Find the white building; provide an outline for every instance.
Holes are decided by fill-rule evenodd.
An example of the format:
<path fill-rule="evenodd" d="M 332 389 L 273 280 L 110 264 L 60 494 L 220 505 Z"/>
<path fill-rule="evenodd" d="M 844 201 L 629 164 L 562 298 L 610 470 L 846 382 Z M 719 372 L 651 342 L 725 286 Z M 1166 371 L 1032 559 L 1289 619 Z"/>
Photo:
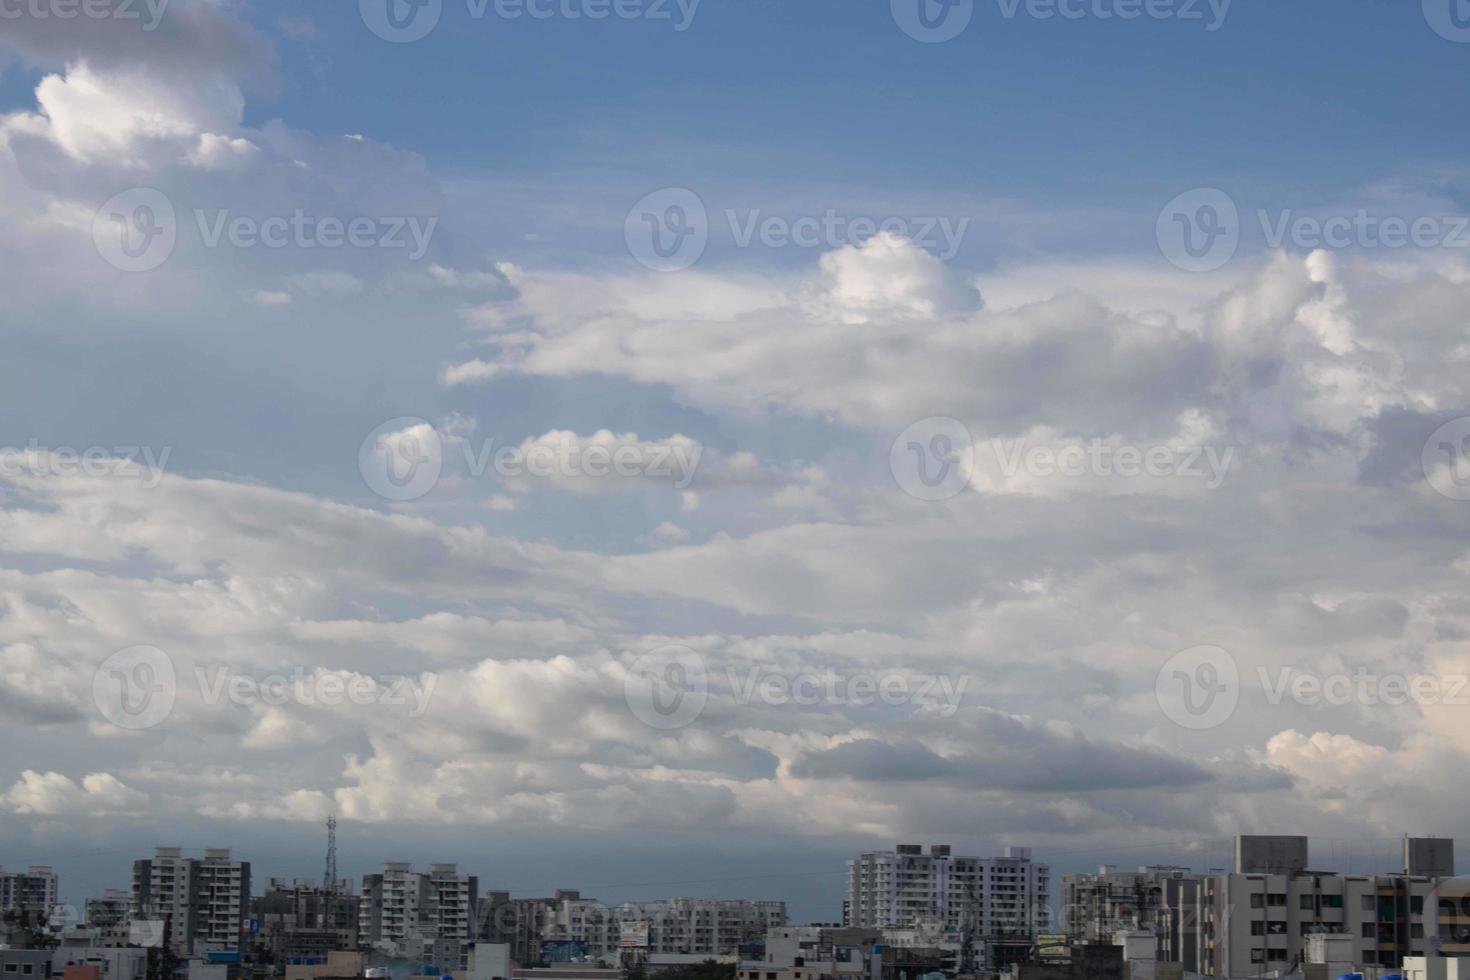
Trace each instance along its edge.
<path fill-rule="evenodd" d="M 1002 857 L 988 858 L 952 856 L 949 845 L 933 845 L 926 855 L 919 845 L 899 844 L 894 851 L 865 853 L 850 862 L 845 926 L 868 928 L 912 928 L 936 919 L 946 928 L 976 940 L 1008 937 L 1030 939 L 1049 925 L 1049 866 L 1032 862 L 1030 848 L 1009 847 Z"/>
<path fill-rule="evenodd" d="M 1366 967 L 1398 967 L 1409 957 L 1462 955 L 1470 952 L 1470 919 L 1461 911 L 1470 901 L 1470 882 L 1454 878 L 1452 847 L 1446 856 L 1443 840 L 1436 843 L 1434 862 L 1427 866 L 1412 853 L 1419 842 L 1406 838 L 1404 874 L 1356 875 L 1314 871 L 1308 867 L 1306 837 L 1238 837 L 1235 873 L 1200 875 L 1195 906 L 1178 909 L 1185 942 L 1194 944 L 1200 974 L 1224 977 L 1247 976 L 1273 971 L 1290 972 L 1304 965 L 1313 936 L 1344 937 L 1333 941 L 1334 954 Z M 1351 957 L 1339 950 L 1350 947 Z"/>
<path fill-rule="evenodd" d="M 584 944 L 587 955 L 599 957 L 615 956 L 624 945 L 651 954 L 681 954 L 719 956 L 736 956 L 741 944 L 763 939 L 769 929 L 787 925 L 785 902 L 765 901 L 676 898 L 662 900 L 625 903 L 614 908 L 595 900 L 582 898 L 577 890 L 562 890 L 549 902 L 538 935 L 543 944 L 567 942 Z"/>
<path fill-rule="evenodd" d="M 452 970 L 466 968 L 470 946 L 476 937 L 474 913 L 478 898 L 478 877 L 459 873 L 454 863 L 432 864 L 428 872 L 415 872 L 407 862 L 386 862 L 382 874 L 364 876 L 359 913 L 359 941 L 390 956 L 406 958 Z"/>
<path fill-rule="evenodd" d="M 58 878 L 50 866 L 33 865 L 23 872 L 6 872 L 0 869 L 0 912 L 12 912 L 29 914 L 35 922 L 44 922 L 50 917 L 53 908 L 58 902 Z"/>
<path fill-rule="evenodd" d="M 131 901 L 130 891 L 118 889 L 105 889 L 103 896 L 86 899 L 84 921 L 87 926 L 99 928 L 107 928 L 128 924 Z"/>
<path fill-rule="evenodd" d="M 179 847 L 158 847 L 153 858 L 135 861 L 129 915 L 134 920 L 156 919 L 165 921 L 169 944 L 178 955 L 239 949 L 251 893 L 250 862 L 232 860 L 229 849 L 207 849 L 202 859 L 183 857 Z"/>

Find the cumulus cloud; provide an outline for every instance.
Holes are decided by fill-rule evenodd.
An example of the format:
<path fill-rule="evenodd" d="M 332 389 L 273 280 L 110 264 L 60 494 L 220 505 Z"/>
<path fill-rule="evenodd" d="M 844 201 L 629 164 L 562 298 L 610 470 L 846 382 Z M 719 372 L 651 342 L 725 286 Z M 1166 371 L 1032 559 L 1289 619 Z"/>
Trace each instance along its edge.
<path fill-rule="evenodd" d="M 130 788 L 109 773 L 93 773 L 83 776 L 79 783 L 60 773 L 25 770 L 17 781 L 1 799 L 15 813 L 21 815 L 57 815 L 61 814 L 97 816 L 138 811 L 147 801 L 144 795 Z"/>

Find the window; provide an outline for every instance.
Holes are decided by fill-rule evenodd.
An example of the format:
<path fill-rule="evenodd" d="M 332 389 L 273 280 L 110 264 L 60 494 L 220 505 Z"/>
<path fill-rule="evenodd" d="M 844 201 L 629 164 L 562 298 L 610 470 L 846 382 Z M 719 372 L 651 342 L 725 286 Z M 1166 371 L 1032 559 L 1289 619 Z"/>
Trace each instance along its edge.
<path fill-rule="evenodd" d="M 1315 906 L 1314 900 L 1314 896 L 1310 894 L 1304 894 L 1300 896 L 1300 909 L 1309 911 L 1314 910 Z"/>
<path fill-rule="evenodd" d="M 1374 895 L 1366 894 L 1361 897 L 1361 910 L 1367 912 L 1373 912 L 1376 907 Z"/>
<path fill-rule="evenodd" d="M 1366 922 L 1361 924 L 1361 934 L 1362 938 L 1373 938 L 1376 934 L 1376 928 L 1374 923 L 1370 922 Z"/>
<path fill-rule="evenodd" d="M 1272 893 L 1267 895 L 1267 905 L 1270 907 L 1285 907 L 1287 904 L 1287 895 L 1284 893 Z"/>
<path fill-rule="evenodd" d="M 1321 905 L 1325 908 L 1330 908 L 1339 909 L 1343 908 L 1343 895 L 1325 895 L 1321 897 Z"/>
<path fill-rule="evenodd" d="M 1410 896 L 1409 905 L 1411 914 L 1422 914 L 1424 901 L 1423 896 Z"/>
<path fill-rule="evenodd" d="M 1261 936 L 1265 934 L 1265 922 L 1257 920 L 1251 922 L 1251 936 Z"/>

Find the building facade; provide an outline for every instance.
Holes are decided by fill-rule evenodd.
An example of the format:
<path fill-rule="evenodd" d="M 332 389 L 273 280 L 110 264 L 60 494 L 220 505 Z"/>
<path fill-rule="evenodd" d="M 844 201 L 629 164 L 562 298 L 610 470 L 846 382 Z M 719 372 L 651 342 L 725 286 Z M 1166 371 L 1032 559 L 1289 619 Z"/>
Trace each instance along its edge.
<path fill-rule="evenodd" d="M 359 909 L 359 942 L 388 956 L 408 959 L 449 969 L 464 969 L 467 965 L 469 947 L 477 938 L 478 877 L 459 873 L 454 863 L 432 864 L 428 872 L 414 872 L 408 862 L 387 862 L 382 874 L 364 876 Z"/>
<path fill-rule="evenodd" d="M 0 869 L 0 912 L 25 914 L 34 922 L 43 923 L 50 917 L 53 906 L 57 905 L 59 889 L 57 876 L 49 866 L 32 865 L 23 872 L 6 872 Z"/>
<path fill-rule="evenodd" d="M 1062 877 L 1061 927 L 1070 940 L 1086 942 L 1112 942 L 1117 932 L 1143 929 L 1162 937 L 1168 933 L 1170 883 L 1184 880 L 1192 875 L 1189 869 L 1176 866 L 1148 866 L 1129 873 L 1105 866 L 1096 873 L 1067 875 Z"/>
<path fill-rule="evenodd" d="M 1247 976 L 1275 970 L 1289 972 L 1306 964 L 1308 946 L 1314 935 L 1350 938 L 1355 962 L 1360 966 L 1398 968 L 1407 957 L 1470 956 L 1470 884 L 1450 876 L 1415 874 L 1409 870 L 1453 871 L 1452 843 L 1440 840 L 1427 849 L 1416 839 L 1405 838 L 1405 871 L 1397 874 L 1355 875 L 1310 870 L 1305 838 L 1239 838 L 1234 873 L 1200 875 L 1197 891 L 1178 911 L 1180 944 L 1194 946 L 1195 970 L 1208 976 Z"/>
<path fill-rule="evenodd" d="M 847 925 L 862 928 L 914 928 L 936 921 L 946 929 L 974 939 L 1031 939 L 1048 927 L 1050 913 L 1049 866 L 1033 862 L 1029 848 L 1009 847 L 1001 857 L 988 858 L 953 856 L 948 845 L 932 845 L 926 854 L 920 845 L 900 844 L 892 851 L 866 853 L 848 862 Z"/>
<path fill-rule="evenodd" d="M 159 847 L 152 858 L 135 861 L 129 913 L 133 920 L 163 920 L 168 943 L 175 953 L 184 956 L 209 952 L 237 951 L 241 949 L 251 891 L 250 862 L 232 860 L 230 849 L 207 848 L 203 858 L 185 858 L 178 847 Z"/>

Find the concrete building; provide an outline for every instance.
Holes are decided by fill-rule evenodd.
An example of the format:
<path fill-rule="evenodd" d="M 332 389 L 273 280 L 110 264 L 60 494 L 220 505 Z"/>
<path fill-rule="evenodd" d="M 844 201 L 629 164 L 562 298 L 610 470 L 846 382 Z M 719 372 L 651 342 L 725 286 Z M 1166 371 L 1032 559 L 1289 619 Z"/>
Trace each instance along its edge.
<path fill-rule="evenodd" d="M 1183 924 L 1194 919 L 1194 929 L 1181 930 L 1182 942 L 1193 938 L 1197 971 L 1207 976 L 1234 977 L 1300 970 L 1307 962 L 1312 937 L 1333 936 L 1333 954 L 1360 966 L 1395 968 L 1408 957 L 1470 954 L 1470 931 L 1463 935 L 1455 930 L 1460 918 L 1453 911 L 1470 889 L 1457 887 L 1455 879 L 1406 874 L 1350 875 L 1310 870 L 1305 837 L 1266 838 L 1254 837 L 1237 840 L 1235 872 L 1199 876 L 1197 895 L 1182 900 L 1176 919 Z M 1426 851 L 1406 841 L 1406 856 L 1429 861 L 1438 869 L 1453 867 L 1452 843 L 1440 841 Z M 1351 957 L 1343 952 L 1350 944 Z"/>
<path fill-rule="evenodd" d="M 50 866 L 31 865 L 25 872 L 6 872 L 0 869 L 0 912 L 22 913 L 29 916 L 33 922 L 44 922 L 50 917 L 53 907 L 58 904 L 58 878 Z"/>
<path fill-rule="evenodd" d="M 517 962 L 530 963 L 583 958 L 616 959 L 624 947 L 648 954 L 683 954 L 712 957 L 737 955 L 742 944 L 762 940 L 770 929 L 787 925 L 785 902 L 766 901 L 675 898 L 655 901 L 629 902 L 612 908 L 575 890 L 559 890 L 554 897 L 496 903 L 490 913 L 499 933 L 497 940 L 509 943 Z M 509 907 L 518 921 L 507 929 L 504 912 Z"/>
<path fill-rule="evenodd" d="M 1168 934 L 1169 905 L 1169 883 L 1182 881 L 1192 875 L 1189 869 L 1176 866 L 1147 866 L 1131 872 L 1104 866 L 1095 874 L 1078 874 L 1062 876 L 1061 928 L 1070 940 L 1084 942 L 1110 942 L 1119 931 L 1145 929 L 1161 939 Z"/>
<path fill-rule="evenodd" d="M 53 958 L 55 951 L 43 949 L 19 949 L 7 947 L 0 947 L 0 980 L 44 980 L 51 975 Z"/>
<path fill-rule="evenodd" d="M 980 939 L 1031 939 L 1049 923 L 1049 866 L 1032 862 L 1030 848 L 1008 847 L 1003 857 L 989 858 L 952 856 L 949 845 L 933 844 L 926 855 L 920 845 L 900 844 L 892 851 L 866 853 L 849 862 L 848 925 L 865 928 L 905 928 L 936 918 L 947 928 Z"/>
<path fill-rule="evenodd" d="M 330 978 L 354 978 L 366 976 L 366 956 L 360 952 L 348 950 L 338 950 L 328 953 L 324 957 L 308 963 L 293 963 L 286 966 L 284 976 L 286 980 L 326 980 Z"/>
<path fill-rule="evenodd" d="M 74 966 L 95 968 L 99 980 L 143 980 L 147 972 L 147 950 L 139 948 L 114 948 L 90 946 L 74 946 L 64 944 L 54 951 L 53 968 L 60 969 Z"/>
<path fill-rule="evenodd" d="M 158 847 L 153 858 L 135 861 L 129 913 L 132 918 L 164 920 L 168 945 L 180 956 L 239 950 L 251 891 L 249 862 L 232 860 L 229 849 L 207 848 L 203 858 L 186 858 L 178 847 Z"/>
<path fill-rule="evenodd" d="M 387 862 L 381 875 L 365 875 L 359 909 L 359 942 L 389 956 L 441 967 L 445 972 L 466 968 L 470 946 L 477 937 L 478 877 L 459 873 L 454 863 L 432 864 L 428 872 L 415 872 L 407 862 Z"/>
<path fill-rule="evenodd" d="M 130 891 L 118 889 L 107 889 L 101 897 L 85 899 L 84 908 L 84 917 L 85 925 L 96 928 L 107 928 L 126 925 L 129 920 L 129 912 L 131 901 Z"/>
<path fill-rule="evenodd" d="M 264 894 L 251 902 L 251 916 L 259 925 L 258 945 L 278 961 L 299 958 L 323 958 L 333 950 L 352 950 L 357 948 L 361 900 L 353 892 L 353 882 L 349 879 L 339 880 L 332 889 L 323 889 L 310 879 L 271 878 Z"/>

